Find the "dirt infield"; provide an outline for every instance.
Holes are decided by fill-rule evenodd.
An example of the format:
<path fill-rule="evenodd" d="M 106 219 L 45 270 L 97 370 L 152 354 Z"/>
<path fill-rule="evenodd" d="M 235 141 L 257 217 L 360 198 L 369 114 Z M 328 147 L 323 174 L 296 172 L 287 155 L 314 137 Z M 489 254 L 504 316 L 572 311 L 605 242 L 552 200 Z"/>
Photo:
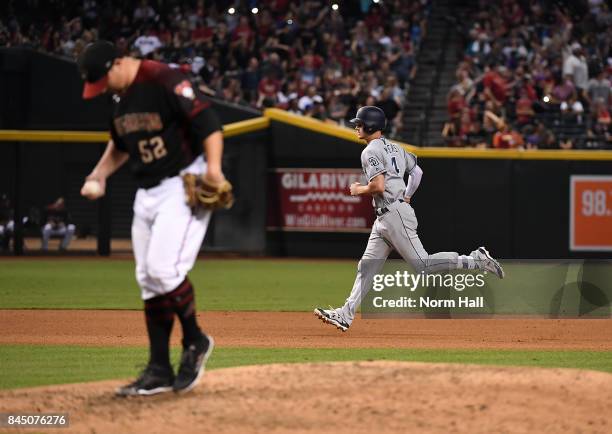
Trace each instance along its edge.
<path fill-rule="evenodd" d="M 67 412 L 70 416 L 71 429 L 56 432 L 99 433 L 121 432 L 140 433 L 304 433 L 324 431 L 362 433 L 423 432 L 428 433 L 555 432 L 584 432 L 603 433 L 612 431 L 612 375 L 599 372 L 559 369 L 488 367 L 471 365 L 386 362 L 349 362 L 341 363 L 269 365 L 213 370 L 206 375 L 203 385 L 183 396 L 167 395 L 145 398 L 119 399 L 112 392 L 123 380 L 0 391 L 0 412 Z M 222 347 L 303 348 L 405 348 L 560 349 L 611 350 L 612 346 L 612 320 L 483 319 L 439 320 L 424 319 L 370 320 L 358 319 L 347 334 L 321 323 L 311 312 L 201 312 L 198 319 Z M 101 346 L 148 345 L 142 311 L 92 310 L 0 310 L 0 344 L 65 344 Z M 179 345 L 179 327 L 174 327 L 173 343 Z"/>
<path fill-rule="evenodd" d="M 200 312 L 199 321 L 216 339 L 218 345 L 229 347 L 348 348 L 439 348 L 552 349 L 612 350 L 612 320 L 530 319 L 402 319 L 392 320 L 388 319 L 366 320 L 358 318 L 347 333 L 342 333 L 316 319 L 313 314 L 301 312 Z M 68 344 L 109 346 L 132 345 L 148 345 L 142 311 L 87 310 L 0 310 L 0 344 Z M 180 328 L 175 326 L 172 343 L 178 344 Z"/>
<path fill-rule="evenodd" d="M 35 388 L 0 392 L 0 412 L 31 411 L 34 402 L 39 412 L 69 412 L 70 432 L 81 433 L 141 432 L 156 433 L 309 433 L 313 432 L 392 433 L 404 432 L 437 433 L 459 432 L 472 433 L 557 433 L 561 432 L 606 433 L 612 430 L 612 375 L 599 372 L 557 369 L 484 367 L 469 365 L 386 362 L 347 362 L 318 364 L 267 365 L 215 370 L 207 374 L 202 385 L 189 394 L 178 396 L 171 394 L 147 398 L 115 398 L 111 392 L 120 382 L 114 381 Z"/>

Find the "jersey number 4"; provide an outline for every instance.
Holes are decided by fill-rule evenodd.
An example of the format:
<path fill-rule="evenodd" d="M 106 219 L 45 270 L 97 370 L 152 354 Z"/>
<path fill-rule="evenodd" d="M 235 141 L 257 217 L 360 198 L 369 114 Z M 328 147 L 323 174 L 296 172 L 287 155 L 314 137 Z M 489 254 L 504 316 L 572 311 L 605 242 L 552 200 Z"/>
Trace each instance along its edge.
<path fill-rule="evenodd" d="M 141 157 L 143 163 L 147 164 L 159 159 L 167 155 L 167 150 L 164 143 L 163 139 L 159 136 L 155 136 L 154 138 L 141 140 L 138 142 L 138 146 Z"/>
<path fill-rule="evenodd" d="M 399 169 L 397 165 L 396 157 L 392 157 L 391 160 L 393 166 L 397 173 L 398 174 L 400 173 Z"/>

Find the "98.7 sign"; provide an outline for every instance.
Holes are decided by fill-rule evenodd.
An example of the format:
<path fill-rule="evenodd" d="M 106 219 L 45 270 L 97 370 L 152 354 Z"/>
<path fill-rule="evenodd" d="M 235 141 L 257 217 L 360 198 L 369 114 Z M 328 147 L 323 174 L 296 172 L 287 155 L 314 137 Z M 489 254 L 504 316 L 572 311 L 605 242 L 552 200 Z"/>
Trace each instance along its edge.
<path fill-rule="evenodd" d="M 577 251 L 612 251 L 612 176 L 595 176 L 573 175 L 570 179 L 570 250 Z"/>

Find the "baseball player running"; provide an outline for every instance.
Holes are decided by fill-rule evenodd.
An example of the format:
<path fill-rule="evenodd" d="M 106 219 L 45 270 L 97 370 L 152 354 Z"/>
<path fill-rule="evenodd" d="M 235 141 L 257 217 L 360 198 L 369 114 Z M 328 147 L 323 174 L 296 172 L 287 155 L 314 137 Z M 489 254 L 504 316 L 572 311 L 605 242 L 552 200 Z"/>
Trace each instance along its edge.
<path fill-rule="evenodd" d="M 181 175 L 185 173 L 197 174 L 212 184 L 225 182 L 221 167 L 223 144 L 220 122 L 199 90 L 179 71 L 159 62 L 119 56 L 114 45 L 104 40 L 89 45 L 79 59 L 78 64 L 85 82 L 83 97 L 89 99 L 105 92 L 114 93 L 114 107 L 110 129 L 111 138 L 104 153 L 82 187 L 81 195 L 93 200 L 105 195 L 106 179 L 128 161 L 138 187 L 133 207 L 132 240 L 136 265 L 136 279 L 141 289 L 150 347 L 150 356 L 147 366 L 135 381 L 117 390 L 120 396 L 151 395 L 167 391 L 184 392 L 191 390 L 199 381 L 204 371 L 205 364 L 213 349 L 213 339 L 202 332 L 197 322 L 193 287 L 187 276 L 194 264 L 211 216 L 211 211 L 203 208 L 194 209 L 186 204 L 186 193 Z M 183 352 L 176 376 L 169 360 L 169 341 L 175 314 L 181 323 Z"/>
<path fill-rule="evenodd" d="M 350 121 L 354 124 L 359 139 L 367 141 L 367 145 L 361 155 L 361 164 L 369 184 L 353 183 L 350 187 L 350 195 L 372 195 L 377 218 L 373 225 L 366 249 L 358 265 L 356 278 L 351 292 L 342 308 L 330 309 L 317 308 L 313 311 L 317 317 L 343 331 L 347 330 L 353 322 L 357 308 L 360 304 L 362 299 L 371 288 L 374 275 L 379 273 L 392 249 L 397 250 L 404 260 L 412 265 L 416 272 L 434 273 L 458 269 L 482 269 L 492 272 L 500 278 L 504 277 L 504 270 L 483 246 L 467 255 L 460 255 L 455 252 L 444 252 L 428 254 L 423 247 L 417 233 L 417 219 L 414 211 L 410 204 L 410 200 L 419 186 L 423 172 L 417 164 L 416 156 L 384 138 L 382 134 L 386 123 L 384 112 L 379 108 L 372 106 L 366 106 L 359 109 L 355 118 Z M 407 185 L 404 181 L 404 175 L 407 171 L 409 175 Z"/>

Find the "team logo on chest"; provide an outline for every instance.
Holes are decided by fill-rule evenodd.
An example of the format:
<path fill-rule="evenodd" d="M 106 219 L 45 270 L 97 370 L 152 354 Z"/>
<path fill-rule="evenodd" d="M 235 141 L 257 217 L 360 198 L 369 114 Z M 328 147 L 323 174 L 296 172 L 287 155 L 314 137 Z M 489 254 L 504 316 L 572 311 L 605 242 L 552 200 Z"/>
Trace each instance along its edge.
<path fill-rule="evenodd" d="M 190 100 L 193 100 L 195 97 L 195 93 L 193 88 L 191 84 L 188 80 L 184 80 L 177 85 L 175 86 L 174 91 L 177 95 L 181 96 Z"/>

